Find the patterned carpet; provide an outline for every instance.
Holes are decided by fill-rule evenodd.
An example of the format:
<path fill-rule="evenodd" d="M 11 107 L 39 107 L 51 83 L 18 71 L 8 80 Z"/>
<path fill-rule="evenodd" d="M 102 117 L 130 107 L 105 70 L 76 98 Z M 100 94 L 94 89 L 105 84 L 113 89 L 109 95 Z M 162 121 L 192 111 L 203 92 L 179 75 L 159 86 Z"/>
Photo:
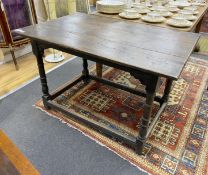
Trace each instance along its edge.
<path fill-rule="evenodd" d="M 70 126 L 76 129 L 105 146 L 123 158 L 127 160 L 139 168 L 149 173 L 156 175 L 168 175 L 173 174 L 182 175 L 203 175 L 208 174 L 208 131 L 207 127 L 208 121 L 208 91 L 206 90 L 208 69 L 208 62 L 192 58 L 186 65 L 179 80 L 175 82 L 170 97 L 167 108 L 160 117 L 153 130 L 145 146 L 144 152 L 144 156 L 138 156 L 133 149 L 126 145 L 106 137 L 99 133 L 75 121 L 68 119 L 62 114 L 53 110 L 45 110 L 41 101 L 37 102 L 36 106 L 50 115 L 60 120 Z M 55 99 L 56 103 L 66 106 L 70 111 L 75 112 L 80 116 L 98 124 L 117 130 L 131 136 L 136 136 L 140 126 L 139 122 L 143 112 L 144 99 L 129 93 L 92 81 L 85 88 L 82 83 L 77 85 Z M 116 69 L 106 67 L 104 70 L 104 77 L 118 83 L 126 85 L 133 88 L 143 89 L 144 87 L 136 80 L 127 73 Z M 163 92 L 165 80 L 164 79 L 158 94 L 159 95 Z M 159 104 L 155 103 L 154 108 L 154 113 L 156 112 Z"/>

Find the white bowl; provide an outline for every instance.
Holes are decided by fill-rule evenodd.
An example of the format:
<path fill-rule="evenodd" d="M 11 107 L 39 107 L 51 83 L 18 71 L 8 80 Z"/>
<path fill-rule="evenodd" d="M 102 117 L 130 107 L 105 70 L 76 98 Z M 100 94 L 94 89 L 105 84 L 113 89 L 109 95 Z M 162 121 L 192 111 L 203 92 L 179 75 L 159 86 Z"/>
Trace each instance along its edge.
<path fill-rule="evenodd" d="M 143 2 L 141 4 L 147 7 L 152 7 L 152 6 L 151 2 L 147 1 Z"/>
<path fill-rule="evenodd" d="M 132 7 L 141 6 L 143 4 L 139 3 L 134 3 L 133 2 Z"/>
<path fill-rule="evenodd" d="M 189 15 L 193 15 L 195 13 L 193 11 L 189 10 L 181 10 L 177 13 Z"/>
<path fill-rule="evenodd" d="M 196 6 L 188 6 L 190 7 L 185 7 L 184 10 L 189 10 L 194 11 L 198 10 L 198 7 Z"/>
<path fill-rule="evenodd" d="M 172 1 L 168 3 L 171 5 L 173 5 L 178 7 L 181 8 L 187 7 L 191 5 L 189 2 L 185 1 Z"/>
<path fill-rule="evenodd" d="M 159 14 L 159 16 L 155 15 L 149 15 L 151 14 L 143 16 L 142 15 L 141 19 L 146 22 L 155 23 L 161 23 L 165 21 L 165 18 Z M 149 12 L 152 13 L 154 12 Z"/>
<path fill-rule="evenodd" d="M 167 11 L 174 12 L 178 12 L 180 10 L 177 6 L 169 5 L 171 4 L 167 5 L 166 8 L 169 10 Z"/>
<path fill-rule="evenodd" d="M 167 10 L 168 9 L 163 6 L 156 6 L 151 9 L 155 9 L 153 10 L 161 15 L 161 16 L 166 17 L 172 16 L 173 14 Z"/>
<path fill-rule="evenodd" d="M 146 6 L 140 5 L 141 6 L 137 6 L 133 7 L 135 8 L 135 11 L 136 9 L 138 13 L 143 14 L 149 13 L 150 11 Z"/>
<path fill-rule="evenodd" d="M 155 11 L 158 12 L 161 16 L 165 17 L 169 17 L 173 15 L 174 14 L 168 11 Z"/>
<path fill-rule="evenodd" d="M 196 10 L 197 9 L 191 6 L 189 7 L 187 7 L 182 10 L 186 10 L 189 11 L 193 14 L 196 15 L 200 12 Z"/>
<path fill-rule="evenodd" d="M 157 12 L 151 12 L 147 14 L 147 16 L 155 19 L 162 17 L 162 15 Z"/>
<path fill-rule="evenodd" d="M 173 18 L 171 19 L 175 19 L 177 21 L 186 20 L 186 17 L 185 17 L 181 15 L 175 15 L 171 17 Z"/>
<path fill-rule="evenodd" d="M 167 9 L 163 6 L 162 6 L 158 5 L 160 6 L 156 5 L 152 7 L 151 10 L 158 11 L 167 11 Z"/>
<path fill-rule="evenodd" d="M 134 16 L 138 14 L 137 10 L 135 9 L 125 9 L 122 13 L 126 14 L 126 16 Z"/>

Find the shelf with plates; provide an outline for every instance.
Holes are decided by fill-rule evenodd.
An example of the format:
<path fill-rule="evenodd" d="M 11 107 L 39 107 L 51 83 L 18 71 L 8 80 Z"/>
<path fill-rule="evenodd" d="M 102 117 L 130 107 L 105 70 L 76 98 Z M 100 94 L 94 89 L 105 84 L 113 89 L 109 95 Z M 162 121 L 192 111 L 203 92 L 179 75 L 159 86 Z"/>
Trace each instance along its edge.
<path fill-rule="evenodd" d="M 120 15 L 114 14 L 109 14 L 105 9 L 105 12 L 99 9 L 97 14 L 98 14 L 115 18 L 119 18 L 119 17 L 123 18 L 128 19 L 135 22 L 142 23 L 157 25 L 161 27 L 174 28 L 181 30 L 188 31 L 194 31 L 197 25 L 203 17 L 207 9 L 208 5 L 200 0 L 193 0 L 185 1 L 187 0 L 182 1 L 178 0 L 178 1 L 164 1 L 159 0 L 155 1 L 151 0 L 148 0 L 144 2 L 139 2 L 131 3 L 130 5 L 125 3 L 125 1 L 117 1 L 116 0 L 118 6 L 119 2 L 123 2 L 123 9 L 116 13 Z M 114 1 L 112 4 L 112 0 L 102 0 L 98 3 L 103 3 L 107 4 L 109 9 L 116 9 L 117 7 Z M 132 13 L 128 12 L 133 10 L 138 11 L 136 12 Z M 174 24 L 171 23 L 174 22 Z"/>

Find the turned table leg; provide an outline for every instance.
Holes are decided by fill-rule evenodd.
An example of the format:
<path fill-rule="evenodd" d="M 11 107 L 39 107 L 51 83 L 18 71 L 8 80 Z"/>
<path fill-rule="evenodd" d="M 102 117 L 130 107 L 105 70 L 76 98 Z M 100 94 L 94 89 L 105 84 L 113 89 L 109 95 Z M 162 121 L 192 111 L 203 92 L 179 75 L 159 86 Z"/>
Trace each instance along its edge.
<path fill-rule="evenodd" d="M 202 23 L 204 17 L 203 16 L 197 25 L 194 32 L 197 33 L 201 32 L 200 31 L 200 30 Z M 195 49 L 194 50 L 195 52 L 199 52 L 200 51 L 200 47 L 199 43 L 197 43 Z"/>
<path fill-rule="evenodd" d="M 96 63 L 96 73 L 98 77 L 102 77 L 102 71 L 103 65 L 99 63 Z"/>
<path fill-rule="evenodd" d="M 147 94 L 146 98 L 146 102 L 145 102 L 143 115 L 141 121 L 140 129 L 139 130 L 139 134 L 136 141 L 136 152 L 141 155 L 143 150 L 144 145 L 147 138 L 147 134 L 149 126 L 150 118 L 151 117 L 153 104 L 156 93 L 157 88 L 159 81 L 158 77 L 155 77 L 150 80 L 152 81 L 148 81 L 150 82 L 146 84 L 146 94 Z"/>
<path fill-rule="evenodd" d="M 47 80 L 44 67 L 43 59 L 44 49 L 39 48 L 36 42 L 32 41 L 32 47 L 34 55 L 36 56 L 37 62 L 40 78 L 42 89 L 43 97 L 42 95 L 43 103 L 45 108 L 47 109 L 51 108 L 47 105 L 47 100 L 51 99 L 50 98 L 49 89 L 47 84 Z"/>
<path fill-rule="evenodd" d="M 88 64 L 87 59 L 84 59 L 83 57 L 83 69 L 82 74 L 84 77 L 84 82 L 86 83 L 88 81 L 89 75 Z"/>
<path fill-rule="evenodd" d="M 165 88 L 164 93 L 162 99 L 163 102 L 167 102 L 168 100 L 169 95 L 171 91 L 173 80 L 167 79 Z"/>

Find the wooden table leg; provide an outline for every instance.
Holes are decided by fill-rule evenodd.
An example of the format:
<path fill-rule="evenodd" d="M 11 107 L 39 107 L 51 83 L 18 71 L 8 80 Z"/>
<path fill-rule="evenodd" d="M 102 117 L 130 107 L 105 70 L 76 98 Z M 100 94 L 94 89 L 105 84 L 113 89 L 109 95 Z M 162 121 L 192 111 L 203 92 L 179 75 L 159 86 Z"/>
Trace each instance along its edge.
<path fill-rule="evenodd" d="M 82 73 L 84 77 L 84 82 L 86 83 L 88 81 L 89 75 L 88 64 L 87 59 L 84 59 L 83 57 L 83 69 Z"/>
<path fill-rule="evenodd" d="M 47 109 L 51 108 L 47 105 L 47 100 L 51 99 L 50 98 L 49 89 L 48 90 L 47 80 L 44 67 L 43 59 L 44 49 L 39 48 L 36 42 L 33 41 L 31 42 L 34 55 L 36 56 L 38 68 L 39 70 L 40 79 L 41 83 L 43 96 L 42 95 L 43 103 L 45 108 Z"/>
<path fill-rule="evenodd" d="M 201 25 L 203 20 L 203 16 L 197 25 L 194 32 L 197 33 L 201 32 L 200 31 Z M 200 46 L 198 42 L 194 50 L 194 52 L 199 52 L 200 50 Z"/>
<path fill-rule="evenodd" d="M 166 85 L 162 99 L 163 102 L 167 102 L 168 100 L 169 95 L 171 91 L 173 81 L 169 79 L 167 79 L 166 84 Z"/>
<path fill-rule="evenodd" d="M 146 97 L 146 101 L 144 107 L 144 112 L 141 121 L 140 129 L 139 130 L 139 134 L 136 141 L 136 151 L 140 156 L 142 153 L 145 142 L 147 138 L 147 134 L 149 126 L 150 118 L 151 117 L 153 104 L 156 93 L 157 87 L 158 87 L 159 79 L 158 77 L 153 77 L 146 85 L 146 92 L 147 96 Z"/>
<path fill-rule="evenodd" d="M 99 63 L 96 63 L 96 73 L 98 77 L 102 77 L 102 71 L 103 65 Z"/>

